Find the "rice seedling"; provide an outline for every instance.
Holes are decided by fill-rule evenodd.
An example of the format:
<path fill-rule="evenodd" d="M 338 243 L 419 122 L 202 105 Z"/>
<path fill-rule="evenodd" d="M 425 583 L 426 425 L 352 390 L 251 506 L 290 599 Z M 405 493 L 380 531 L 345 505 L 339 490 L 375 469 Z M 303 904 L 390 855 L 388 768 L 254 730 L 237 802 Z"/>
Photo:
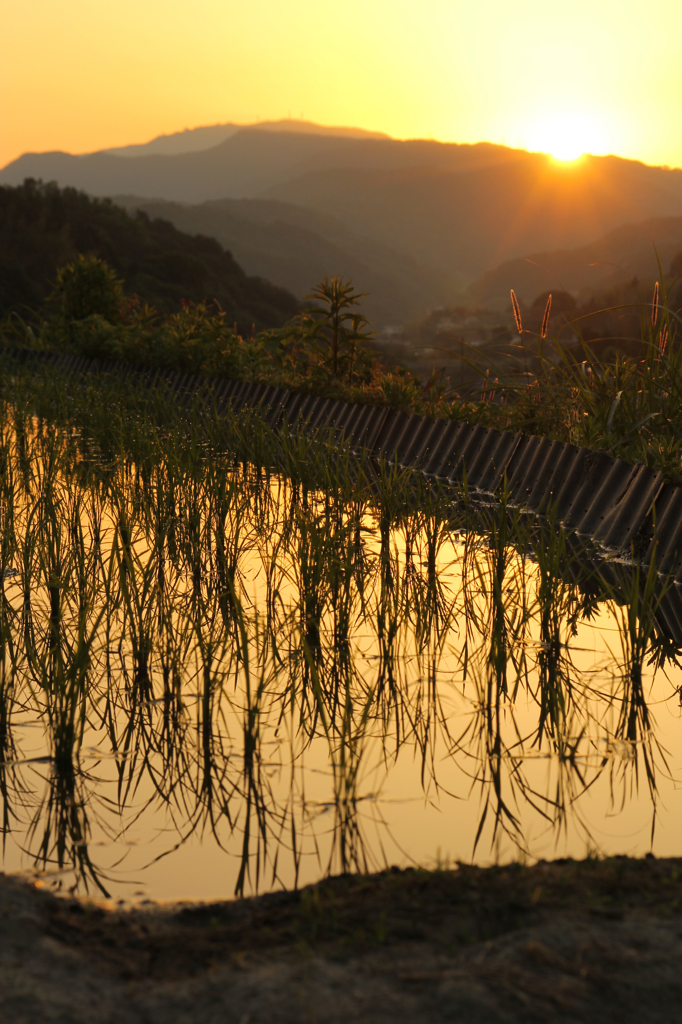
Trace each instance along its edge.
<path fill-rule="evenodd" d="M 5 839 L 20 842 L 25 858 L 72 888 L 121 891 L 134 830 L 143 830 L 146 869 L 193 841 L 221 849 L 233 890 L 240 894 L 334 871 L 364 871 L 387 861 L 397 797 L 392 778 L 411 789 L 412 832 L 419 833 L 420 807 L 443 806 L 452 821 L 466 796 L 480 801 L 477 821 L 462 840 L 470 857 L 503 840 L 531 851 L 531 822 L 539 820 L 556 836 L 575 828 L 590 833 L 582 798 L 604 783 L 614 809 L 637 798 L 637 762 L 643 758 L 649 800 L 657 810 L 656 785 L 665 765 L 646 698 L 647 686 L 672 687 L 675 647 L 663 644 L 656 576 L 614 580 L 551 523 L 512 509 L 504 483 L 498 504 L 476 508 L 465 486 L 451 493 L 391 465 L 289 427 L 275 433 L 252 412 L 225 418 L 209 405 L 106 381 L 68 382 L 37 375 L 16 378 L 3 396 L 0 436 L 0 785 Z M 624 646 L 600 644 L 596 615 L 618 623 Z M 614 761 L 604 745 L 634 743 L 639 757 Z M 581 649 L 592 636 L 601 653 L 584 666 Z M 29 750 L 24 736 L 29 724 L 41 741 Z"/>

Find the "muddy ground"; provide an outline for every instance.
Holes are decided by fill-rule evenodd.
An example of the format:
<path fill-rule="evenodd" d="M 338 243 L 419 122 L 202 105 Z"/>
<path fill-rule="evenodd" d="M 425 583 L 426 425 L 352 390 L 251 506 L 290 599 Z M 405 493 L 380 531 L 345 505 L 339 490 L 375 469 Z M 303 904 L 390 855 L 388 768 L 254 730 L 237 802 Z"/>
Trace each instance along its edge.
<path fill-rule="evenodd" d="M 295 892 L 207 905 L 179 905 L 115 912 L 88 902 L 58 898 L 17 879 L 0 876 L 0 1021 L 27 1024 L 58 1021 L 73 1024 L 304 1024 L 438 1022 L 494 1024 L 501 1022 L 660 1022 L 682 1024 L 682 860 L 616 860 L 566 861 L 487 869 L 461 867 L 453 872 L 391 871 L 367 877 L 344 876 Z"/>

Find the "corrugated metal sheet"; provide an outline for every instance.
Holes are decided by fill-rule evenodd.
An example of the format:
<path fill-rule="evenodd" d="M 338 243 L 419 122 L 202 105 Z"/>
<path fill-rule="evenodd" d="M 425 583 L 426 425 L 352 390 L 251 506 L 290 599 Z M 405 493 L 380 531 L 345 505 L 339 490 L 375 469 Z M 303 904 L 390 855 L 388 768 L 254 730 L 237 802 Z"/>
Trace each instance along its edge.
<path fill-rule="evenodd" d="M 439 446 L 448 422 L 441 419 L 432 419 L 430 428 L 425 435 L 419 452 L 417 456 L 420 470 L 423 472 L 425 467 L 430 463 L 434 452 Z"/>
<path fill-rule="evenodd" d="M 441 461 L 435 472 L 436 479 L 447 482 L 457 484 L 462 477 L 461 471 L 464 467 L 461 453 L 465 450 L 472 433 L 477 428 L 468 424 L 461 423 L 458 430 L 451 437 L 451 443 L 443 452 Z"/>
<path fill-rule="evenodd" d="M 376 451 L 377 441 L 383 431 L 388 414 L 388 408 L 374 406 L 368 419 L 365 426 L 365 433 L 363 439 L 363 445 L 367 450 L 372 452 Z"/>
<path fill-rule="evenodd" d="M 317 402 L 311 407 L 308 418 L 308 424 L 311 430 L 315 431 L 326 426 L 334 403 L 332 399 L 328 398 L 318 398 Z"/>
<path fill-rule="evenodd" d="M 233 411 L 237 412 L 247 407 L 254 387 L 254 385 L 249 382 L 240 381 L 231 395 L 231 403 Z"/>
<path fill-rule="evenodd" d="M 424 474 L 428 477 L 437 477 L 440 469 L 448 465 L 447 461 L 449 453 L 453 451 L 456 439 L 461 429 L 462 423 L 450 420 L 445 422 L 437 443 L 433 448 L 430 457 L 423 467 Z"/>
<path fill-rule="evenodd" d="M 269 426 L 273 429 L 279 426 L 286 414 L 286 410 L 292 396 L 292 392 L 286 389 L 276 387 L 272 389 L 272 394 L 269 401 L 269 408 L 266 414 L 266 418 Z"/>
<path fill-rule="evenodd" d="M 434 419 L 415 416 L 407 421 L 401 434 L 396 450 L 398 464 L 404 468 L 410 467 L 414 468 L 418 467 L 420 455 L 423 450 L 427 437 L 433 427 Z"/>
<path fill-rule="evenodd" d="M 657 570 L 682 581 L 682 489 L 662 483 L 662 475 L 644 466 L 632 466 L 601 452 L 592 452 L 568 444 L 452 421 L 438 421 L 381 407 L 353 405 L 265 385 L 221 379 L 208 379 L 176 371 L 147 369 L 70 354 L 35 352 L 18 348 L 1 353 L 18 366 L 30 363 L 53 367 L 67 376 L 86 373 L 113 373 L 123 380 L 133 377 L 150 386 L 162 383 L 183 397 L 200 392 L 219 407 L 237 410 L 245 406 L 262 408 L 271 427 L 283 422 L 307 424 L 312 431 L 332 427 L 339 441 L 345 440 L 358 450 L 366 448 L 378 456 L 419 470 L 426 476 L 456 484 L 466 476 L 468 489 L 490 495 L 498 491 L 506 474 L 510 499 L 542 513 L 554 512 L 565 527 L 592 538 L 610 550 L 627 550 L 631 544 L 647 544 L 645 564 L 655 557 Z M 682 632 L 682 600 L 669 598 L 661 611 L 668 628 Z"/>
<path fill-rule="evenodd" d="M 300 404 L 297 411 L 297 422 L 308 424 L 315 411 L 325 400 L 314 395 L 306 394 Z"/>
<path fill-rule="evenodd" d="M 434 451 L 438 446 L 446 425 L 445 421 L 426 417 L 420 429 L 411 457 L 411 464 L 422 471 L 425 466 L 429 464 Z"/>
<path fill-rule="evenodd" d="M 344 440 L 343 435 L 343 426 L 348 417 L 351 406 L 347 403 L 339 401 L 334 401 L 329 410 L 328 426 L 334 437 L 337 443 L 342 444 Z"/>
<path fill-rule="evenodd" d="M 544 489 L 536 491 L 532 491 L 528 501 L 537 501 L 536 507 L 545 514 L 555 516 L 558 521 L 562 521 L 570 505 L 572 498 L 571 491 L 567 484 L 574 463 L 580 449 L 571 444 L 561 444 L 556 449 L 552 448 L 548 453 L 548 479 Z M 549 461 L 553 456 L 556 459 L 553 470 Z"/>
<path fill-rule="evenodd" d="M 666 483 L 654 505 L 655 532 L 645 555 L 645 564 L 650 564 L 654 558 L 657 570 L 666 575 L 670 575 L 674 578 L 679 578 L 682 571 L 682 489 Z"/>
<path fill-rule="evenodd" d="M 244 404 L 250 408 L 255 408 L 259 406 L 265 393 L 267 385 L 261 383 L 254 383 L 251 386 Z"/>
<path fill-rule="evenodd" d="M 663 485 L 663 474 L 643 466 L 633 468 L 629 476 L 627 486 L 599 525 L 594 529 L 594 536 L 603 546 L 616 550 L 627 549 L 633 543 L 644 527 Z"/>
<path fill-rule="evenodd" d="M 366 446 L 365 443 L 369 425 L 373 414 L 373 407 L 364 404 L 357 407 L 357 413 L 352 413 L 346 424 L 346 436 L 352 450 L 359 452 L 365 450 Z"/>
<path fill-rule="evenodd" d="M 596 531 L 601 528 L 604 522 L 625 495 L 636 473 L 636 469 L 619 459 L 603 461 L 601 467 L 597 467 L 594 478 L 589 483 L 589 491 L 583 499 L 585 508 L 579 520 L 580 508 L 576 508 L 575 530 L 581 535 L 594 536 Z"/>
<path fill-rule="evenodd" d="M 546 439 L 546 443 L 539 449 L 534 466 L 534 480 L 527 477 L 520 485 L 525 493 L 524 500 L 528 507 L 546 510 L 550 512 L 554 504 L 555 496 L 556 467 L 565 456 L 566 444 Z"/>
<path fill-rule="evenodd" d="M 291 400 L 286 407 L 285 414 L 286 420 L 290 428 L 293 428 L 297 421 L 299 416 L 299 411 L 308 396 L 302 393 L 293 393 Z"/>
<path fill-rule="evenodd" d="M 343 444 L 349 444 L 348 425 L 356 408 L 353 404 L 339 402 L 333 423 L 339 442 Z"/>
<path fill-rule="evenodd" d="M 226 393 L 227 389 L 227 382 L 220 380 L 219 379 L 213 389 L 213 398 L 217 407 L 222 408 L 228 397 Z"/>
<path fill-rule="evenodd" d="M 521 440 L 520 435 L 490 429 L 482 443 L 469 458 L 466 470 L 468 485 L 488 494 L 494 494 L 498 489 L 508 468 L 512 458 Z"/>
<path fill-rule="evenodd" d="M 240 381 L 229 381 L 228 386 L 225 392 L 225 396 L 230 402 L 232 404 L 237 396 L 243 392 L 246 386 L 244 382 Z"/>
<path fill-rule="evenodd" d="M 376 455 L 383 457 L 388 461 L 394 461 L 401 436 L 407 424 L 418 418 L 406 413 L 396 413 L 392 418 L 377 446 Z"/>
<path fill-rule="evenodd" d="M 512 500 L 519 505 L 527 505 L 530 492 L 535 484 L 536 474 L 543 464 L 551 443 L 548 439 L 523 435 L 507 468 L 507 478 L 508 492 Z"/>
<path fill-rule="evenodd" d="M 678 646 L 682 646 L 682 593 L 679 587 L 673 586 L 664 593 L 660 598 L 655 616 L 659 628 Z"/>
<path fill-rule="evenodd" d="M 558 521 L 567 522 L 576 498 L 586 479 L 590 478 L 593 462 L 592 457 L 593 453 L 568 445 L 560 460 L 562 464 L 563 473 L 560 478 L 556 473 L 553 477 L 552 504 Z"/>
<path fill-rule="evenodd" d="M 602 452 L 588 452 L 584 458 L 580 458 L 580 464 L 582 475 L 579 479 L 574 496 L 563 519 L 564 524 L 583 533 L 582 524 L 597 516 L 608 508 L 609 498 L 608 491 L 604 491 L 601 486 L 605 478 L 611 473 L 616 460 Z"/>
<path fill-rule="evenodd" d="M 375 454 L 378 455 L 388 436 L 393 428 L 394 423 L 397 417 L 402 414 L 398 411 L 384 406 L 386 414 L 382 422 L 381 427 L 375 438 L 374 445 Z"/>
<path fill-rule="evenodd" d="M 453 451 L 448 455 L 452 466 L 447 477 L 448 481 L 454 484 L 465 480 L 469 489 L 473 486 L 469 480 L 469 468 L 475 464 L 478 455 L 487 440 L 488 428 L 477 425 L 462 424 L 462 428 L 458 433 Z M 439 469 L 438 476 L 441 477 L 442 473 Z"/>

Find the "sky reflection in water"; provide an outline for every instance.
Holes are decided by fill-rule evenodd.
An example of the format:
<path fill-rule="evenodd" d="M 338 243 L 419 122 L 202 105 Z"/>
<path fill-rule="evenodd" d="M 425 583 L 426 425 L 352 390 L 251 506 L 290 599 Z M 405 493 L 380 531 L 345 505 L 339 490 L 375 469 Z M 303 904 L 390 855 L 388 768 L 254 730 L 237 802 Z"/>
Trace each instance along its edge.
<path fill-rule="evenodd" d="M 75 444 L 55 430 L 15 425 L 2 438 L 2 660 L 0 664 L 0 794 L 5 834 L 4 870 L 40 870 L 48 884 L 95 895 L 208 898 L 302 884 L 330 872 L 379 869 L 388 864 L 424 864 L 607 852 L 681 854 L 682 839 L 678 801 L 681 676 L 675 650 L 655 614 L 661 581 L 616 568 L 611 589 L 594 575 L 584 552 L 552 529 L 503 509 L 452 508 L 425 491 L 420 508 L 388 508 L 298 489 L 283 479 L 211 457 L 192 475 L 170 462 L 144 472 L 131 463 L 94 473 Z"/>

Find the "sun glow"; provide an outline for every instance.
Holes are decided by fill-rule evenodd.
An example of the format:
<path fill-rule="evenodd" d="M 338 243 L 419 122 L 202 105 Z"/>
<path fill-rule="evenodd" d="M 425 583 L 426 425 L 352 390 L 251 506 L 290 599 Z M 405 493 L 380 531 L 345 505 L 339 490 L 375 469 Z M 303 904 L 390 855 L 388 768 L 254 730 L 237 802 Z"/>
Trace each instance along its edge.
<path fill-rule="evenodd" d="M 606 152 L 608 147 L 607 133 L 597 119 L 589 115 L 574 112 L 562 111 L 542 115 L 529 125 L 527 133 L 528 148 L 547 153 L 561 161 L 573 161 L 588 152 L 600 154 Z"/>

